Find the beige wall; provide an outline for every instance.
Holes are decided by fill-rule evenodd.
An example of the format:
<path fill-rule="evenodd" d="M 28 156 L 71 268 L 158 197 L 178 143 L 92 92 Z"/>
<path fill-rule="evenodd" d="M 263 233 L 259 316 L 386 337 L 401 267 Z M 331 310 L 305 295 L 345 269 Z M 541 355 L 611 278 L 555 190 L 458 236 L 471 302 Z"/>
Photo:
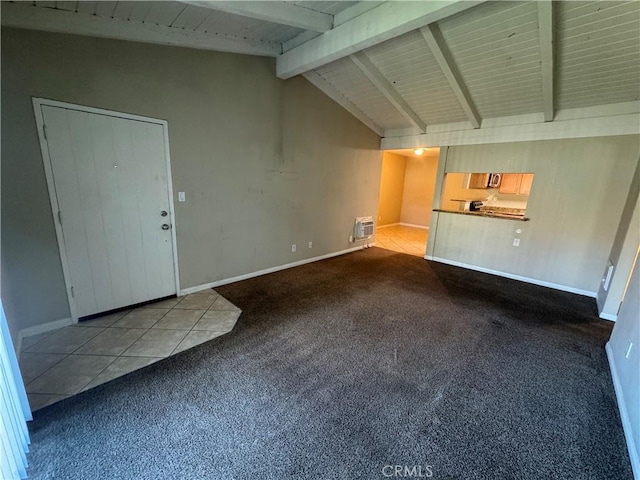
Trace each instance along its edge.
<path fill-rule="evenodd" d="M 377 226 L 380 226 L 399 223 L 401 220 L 401 213 L 407 161 L 407 157 L 389 152 L 383 152 L 382 157 L 382 168 L 379 197 Z"/>
<path fill-rule="evenodd" d="M 419 157 L 408 157 L 406 165 L 400 222 L 414 225 L 425 226 L 429 226 L 431 216 L 433 196 L 436 177 L 438 157 L 437 152 L 435 155 L 431 155 Z"/>
<path fill-rule="evenodd" d="M 604 290 L 604 282 L 600 282 L 597 298 L 599 311 L 607 317 L 614 318 L 617 314 L 632 266 L 637 254 L 640 243 L 640 159 L 637 164 L 629 192 L 609 257 L 610 262 L 614 267 L 608 290 Z M 602 275 L 604 280 L 608 269 L 608 262 Z"/>
<path fill-rule="evenodd" d="M 619 225 L 640 150 L 639 136 L 621 136 L 596 138 L 450 147 L 441 160 L 446 156 L 444 168 L 439 169 L 437 191 L 441 191 L 441 183 L 445 172 L 484 171 L 533 172 L 535 177 L 527 208 L 528 222 L 440 213 L 432 218 L 428 248 L 428 255 L 456 262 L 558 285 L 593 295 L 597 290 Z M 522 239 L 519 247 L 512 246 L 514 236 Z M 515 229 L 523 229 L 518 235 Z"/>
<path fill-rule="evenodd" d="M 301 77 L 284 82 L 276 78 L 274 59 L 118 41 L 2 28 L 2 296 L 12 331 L 67 317 L 69 312 L 31 102 L 34 96 L 168 120 L 174 190 L 186 192 L 188 202 L 175 204 L 181 288 L 191 287 L 353 247 L 348 241 L 355 216 L 376 215 L 381 164 L 378 137 Z M 291 253 L 291 243 L 298 243 L 298 253 Z M 313 240 L 313 249 L 305 248 Z"/>
<path fill-rule="evenodd" d="M 633 441 L 627 441 L 633 469 L 636 475 L 640 472 L 640 407 L 640 382 L 638 382 L 638 366 L 640 361 L 640 324 L 638 317 L 640 310 L 640 262 L 635 264 L 630 275 L 628 292 L 623 301 L 610 339 L 606 347 L 610 366 L 613 373 L 615 387 L 625 432 Z M 629 347 L 630 343 L 634 344 L 629 353 Z"/>

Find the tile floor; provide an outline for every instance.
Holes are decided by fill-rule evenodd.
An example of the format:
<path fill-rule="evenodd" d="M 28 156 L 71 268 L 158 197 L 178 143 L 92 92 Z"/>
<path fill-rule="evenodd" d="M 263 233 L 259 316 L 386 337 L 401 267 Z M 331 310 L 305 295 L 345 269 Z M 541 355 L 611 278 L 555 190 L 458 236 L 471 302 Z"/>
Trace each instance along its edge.
<path fill-rule="evenodd" d="M 164 300 L 141 307 L 104 316 L 60 329 L 23 339 L 19 362 L 32 410 L 38 409 L 106 382 L 227 333 L 233 329 L 242 311 L 213 290 L 208 290 L 191 295 Z"/>
<path fill-rule="evenodd" d="M 428 230 L 400 225 L 395 225 L 376 228 L 375 241 L 375 246 L 394 251 L 422 257 L 425 255 L 428 234 Z"/>

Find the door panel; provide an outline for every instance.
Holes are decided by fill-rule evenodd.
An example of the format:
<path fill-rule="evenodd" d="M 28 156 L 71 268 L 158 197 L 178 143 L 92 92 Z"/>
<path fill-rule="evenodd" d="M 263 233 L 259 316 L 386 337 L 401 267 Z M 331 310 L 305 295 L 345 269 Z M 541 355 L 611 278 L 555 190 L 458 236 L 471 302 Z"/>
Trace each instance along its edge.
<path fill-rule="evenodd" d="M 170 216 L 160 217 L 161 211 L 170 211 L 169 195 L 163 125 L 50 106 L 42 106 L 56 196 L 61 214 L 64 244 L 78 316 L 85 316 L 169 295 L 176 293 L 171 230 L 161 230 L 161 224 L 170 222 Z"/>

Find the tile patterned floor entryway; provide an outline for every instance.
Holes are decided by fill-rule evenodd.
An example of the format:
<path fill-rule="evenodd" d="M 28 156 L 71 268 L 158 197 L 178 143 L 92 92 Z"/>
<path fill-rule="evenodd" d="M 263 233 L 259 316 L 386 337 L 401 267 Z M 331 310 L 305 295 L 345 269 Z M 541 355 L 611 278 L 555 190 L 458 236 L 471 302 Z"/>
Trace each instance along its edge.
<path fill-rule="evenodd" d="M 32 410 L 38 409 L 106 382 L 227 333 L 233 329 L 242 311 L 213 290 L 205 291 L 183 297 L 164 300 L 141 307 L 104 316 L 60 329 L 23 339 L 19 362 Z"/>
<path fill-rule="evenodd" d="M 428 234 L 428 230 L 424 229 L 400 225 L 394 225 L 387 227 L 377 227 L 375 237 L 375 245 L 378 247 L 402 253 L 423 257 L 426 252 L 426 247 Z"/>

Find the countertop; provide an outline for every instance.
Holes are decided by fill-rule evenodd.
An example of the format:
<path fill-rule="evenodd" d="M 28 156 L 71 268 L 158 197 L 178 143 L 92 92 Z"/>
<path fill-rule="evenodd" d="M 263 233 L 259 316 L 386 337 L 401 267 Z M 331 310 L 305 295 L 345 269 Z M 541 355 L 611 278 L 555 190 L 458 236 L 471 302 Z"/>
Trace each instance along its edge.
<path fill-rule="evenodd" d="M 494 218 L 511 220 L 518 221 L 528 221 L 531 220 L 523 215 L 516 215 L 503 213 L 478 211 L 473 212 L 469 211 L 447 210 L 437 209 L 432 210 L 438 212 L 473 216 Z"/>

